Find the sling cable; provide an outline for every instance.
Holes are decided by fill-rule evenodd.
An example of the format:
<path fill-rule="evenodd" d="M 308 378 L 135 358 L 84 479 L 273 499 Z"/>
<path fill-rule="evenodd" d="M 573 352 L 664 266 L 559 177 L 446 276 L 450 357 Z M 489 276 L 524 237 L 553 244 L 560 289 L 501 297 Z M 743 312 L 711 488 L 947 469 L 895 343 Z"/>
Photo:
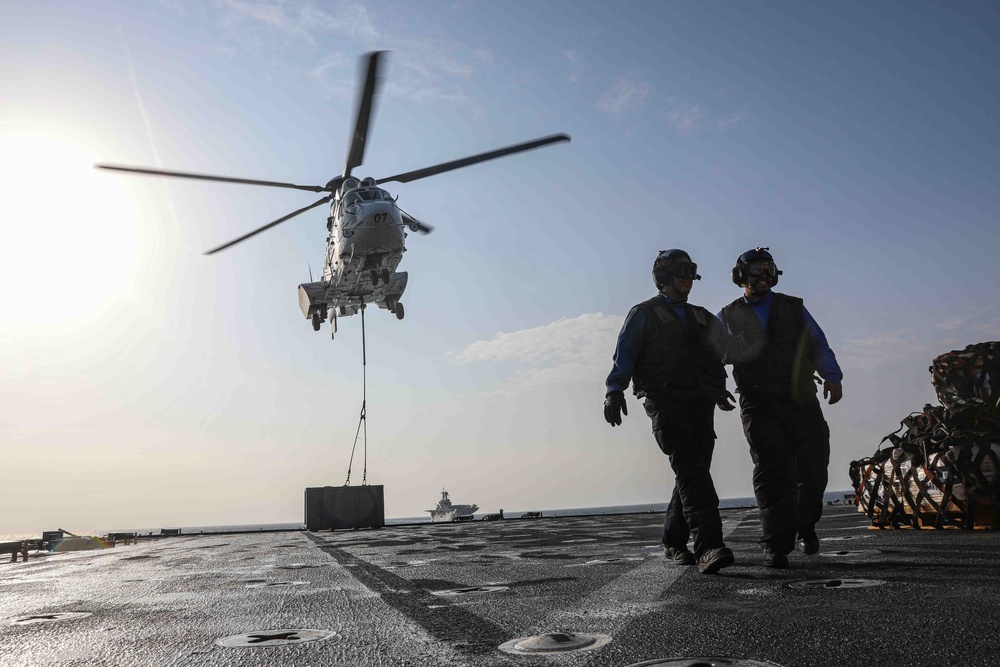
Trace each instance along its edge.
<path fill-rule="evenodd" d="M 362 301 L 360 308 L 361 318 L 362 340 L 363 380 L 363 398 L 358 427 L 349 463 L 346 480 L 344 486 L 350 486 L 351 469 L 353 464 L 353 460 L 359 436 L 363 432 L 364 436 L 363 441 L 363 475 L 361 485 L 363 486 L 367 485 L 367 434 L 366 411 L 366 345 L 365 322 L 365 314 L 366 304 Z"/>

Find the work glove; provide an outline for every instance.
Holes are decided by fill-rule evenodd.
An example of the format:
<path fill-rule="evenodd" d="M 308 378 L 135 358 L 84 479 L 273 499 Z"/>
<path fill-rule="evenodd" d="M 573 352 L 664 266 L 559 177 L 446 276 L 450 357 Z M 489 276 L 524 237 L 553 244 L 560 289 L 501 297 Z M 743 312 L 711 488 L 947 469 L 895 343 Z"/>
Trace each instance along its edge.
<path fill-rule="evenodd" d="M 624 395 L 622 391 L 611 391 L 606 396 L 604 407 L 604 416 L 606 421 L 613 427 L 622 424 L 622 414 L 627 415 L 627 408 Z"/>
<path fill-rule="evenodd" d="M 736 408 L 735 399 L 732 393 L 727 390 L 723 390 L 723 392 L 716 401 L 717 406 L 724 411 L 730 411 Z"/>
<path fill-rule="evenodd" d="M 829 404 L 831 405 L 840 401 L 843 394 L 842 386 L 828 381 L 824 383 L 824 398 L 829 398 Z"/>

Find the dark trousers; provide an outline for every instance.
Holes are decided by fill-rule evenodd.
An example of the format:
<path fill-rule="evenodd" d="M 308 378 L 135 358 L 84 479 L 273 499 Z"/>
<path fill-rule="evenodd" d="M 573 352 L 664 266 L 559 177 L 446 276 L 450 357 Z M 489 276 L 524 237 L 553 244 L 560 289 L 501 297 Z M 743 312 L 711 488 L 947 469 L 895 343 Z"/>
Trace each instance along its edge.
<path fill-rule="evenodd" d="M 740 394 L 741 418 L 754 465 L 753 482 L 762 530 L 761 545 L 778 553 L 788 553 L 793 549 L 796 535 L 812 535 L 822 513 L 823 497 L 827 484 L 830 453 L 830 432 L 817 396 L 798 403 L 790 397 L 748 392 Z"/>
<path fill-rule="evenodd" d="M 715 403 L 707 399 L 677 400 L 658 397 L 647 397 L 643 405 L 652 421 L 654 438 L 663 453 L 667 455 L 675 476 L 674 489 L 668 508 L 663 533 L 663 544 L 680 550 L 686 548 L 689 537 L 693 537 L 694 555 L 699 556 L 706 551 L 723 546 L 722 525 L 718 510 L 719 499 L 710 473 L 710 467 L 715 442 L 714 419 Z"/>

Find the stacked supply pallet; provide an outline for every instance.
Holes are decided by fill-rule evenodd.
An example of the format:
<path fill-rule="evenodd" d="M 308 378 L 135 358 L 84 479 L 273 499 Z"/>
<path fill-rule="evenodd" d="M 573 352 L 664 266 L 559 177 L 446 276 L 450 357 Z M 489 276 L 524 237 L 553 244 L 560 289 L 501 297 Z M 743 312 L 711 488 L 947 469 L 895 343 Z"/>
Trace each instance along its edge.
<path fill-rule="evenodd" d="M 859 509 L 880 528 L 1000 528 L 1000 388 L 1000 341 L 970 345 L 963 350 L 945 353 L 935 358 L 931 367 L 932 382 L 941 405 L 926 405 L 922 412 L 914 413 L 903 420 L 898 430 L 886 436 L 873 456 L 851 463 L 850 470 Z"/>

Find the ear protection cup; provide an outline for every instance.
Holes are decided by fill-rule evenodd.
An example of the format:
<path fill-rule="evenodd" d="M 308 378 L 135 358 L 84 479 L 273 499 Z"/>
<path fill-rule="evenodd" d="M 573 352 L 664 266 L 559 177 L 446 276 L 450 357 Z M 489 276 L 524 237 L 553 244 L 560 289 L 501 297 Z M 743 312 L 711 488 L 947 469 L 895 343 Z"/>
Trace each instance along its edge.
<path fill-rule="evenodd" d="M 658 268 L 653 271 L 654 283 L 658 290 L 661 289 L 663 285 L 671 284 L 672 274 L 661 268 Z"/>
<path fill-rule="evenodd" d="M 738 286 L 744 286 L 746 281 L 745 278 L 744 273 L 741 266 L 738 263 L 731 271 L 731 278 L 733 283 Z"/>

